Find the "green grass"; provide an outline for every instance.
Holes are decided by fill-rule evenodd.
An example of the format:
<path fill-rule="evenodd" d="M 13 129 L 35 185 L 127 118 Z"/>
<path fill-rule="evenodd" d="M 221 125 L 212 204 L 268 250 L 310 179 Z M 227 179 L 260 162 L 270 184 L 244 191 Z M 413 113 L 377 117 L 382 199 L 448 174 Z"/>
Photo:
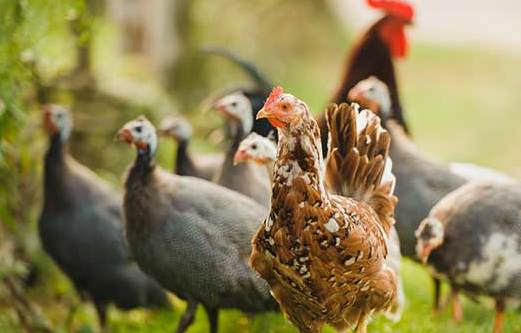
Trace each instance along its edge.
<path fill-rule="evenodd" d="M 370 332 L 385 333 L 436 333 L 440 332 L 463 333 L 488 333 L 492 331 L 494 312 L 491 302 L 485 299 L 480 305 L 464 298 L 464 321 L 458 325 L 453 322 L 448 309 L 438 315 L 433 315 L 431 310 L 432 298 L 432 287 L 429 275 L 420 265 L 405 259 L 402 266 L 407 298 L 406 304 L 401 321 L 395 324 L 380 316 L 376 316 L 369 328 Z M 134 310 L 126 313 L 113 308 L 109 312 L 110 331 L 116 333 L 142 333 L 169 332 L 174 330 L 185 307 L 185 303 L 173 297 L 174 311 L 158 311 Z M 43 306 L 44 311 L 55 324 L 58 332 L 69 332 L 64 323 L 68 313 L 68 306 L 77 302 L 77 297 L 71 297 L 74 293 L 68 281 L 53 267 L 46 272 L 47 281 L 31 294 Z M 237 311 L 225 310 L 220 313 L 219 333 L 241 332 L 250 333 L 297 333 L 296 329 L 280 315 L 274 313 L 264 314 L 249 318 Z M 98 330 L 94 311 L 91 305 L 83 303 L 75 316 L 71 331 L 81 333 L 95 332 Z M 519 312 L 511 310 L 507 313 L 505 333 L 519 332 L 521 328 L 521 320 Z M 208 325 L 204 311 L 200 308 L 197 313 L 196 320 L 187 333 L 208 333 Z M 22 332 L 13 325 L 8 316 L 8 312 L 0 313 L 0 332 L 9 333 Z M 323 333 L 331 333 L 335 330 L 324 328 Z"/>

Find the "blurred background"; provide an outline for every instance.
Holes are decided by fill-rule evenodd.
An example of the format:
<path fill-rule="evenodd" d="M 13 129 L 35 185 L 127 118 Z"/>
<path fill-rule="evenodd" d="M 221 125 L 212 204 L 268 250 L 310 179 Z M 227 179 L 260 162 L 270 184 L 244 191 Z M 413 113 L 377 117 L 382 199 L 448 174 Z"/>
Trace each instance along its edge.
<path fill-rule="evenodd" d="M 171 113 L 183 113 L 192 121 L 197 135 L 191 149 L 197 152 L 222 150 L 208 138 L 221 121 L 218 116 L 201 112 L 206 98 L 217 90 L 239 84 L 250 84 L 241 70 L 223 59 L 199 52 L 203 45 L 217 45 L 226 47 L 251 60 L 276 83 L 308 102 L 314 112 L 319 112 L 330 99 L 341 78 L 348 52 L 356 39 L 381 13 L 367 8 L 364 1 L 354 0 L 216 0 L 0 0 L 0 281 L 0 332 L 21 332 L 25 306 L 42 331 L 69 331 L 64 322 L 67 308 L 78 301 L 72 287 L 40 249 L 35 226 L 41 204 L 42 160 L 47 144 L 41 125 L 39 106 L 47 102 L 60 103 L 72 107 L 75 123 L 70 150 L 75 157 L 115 186 L 121 189 L 121 176 L 133 157 L 130 149 L 114 141 L 115 132 L 128 119 L 144 113 L 154 122 Z M 521 178 L 521 110 L 521 33 L 521 3 L 515 0 L 471 1 L 426 0 L 415 2 L 417 13 L 414 26 L 408 29 L 411 51 L 407 58 L 396 63 L 403 104 L 413 137 L 422 150 L 443 161 L 471 162 L 497 169 Z M 410 262 L 405 267 L 407 293 L 410 299 L 402 324 L 392 325 L 380 320 L 372 325 L 382 332 L 486 331 L 493 313 L 472 304 L 468 323 L 462 326 L 440 326 L 425 319 L 430 318 L 430 286 L 425 272 Z M 118 332 L 148 332 L 172 330 L 179 311 L 173 313 L 150 314 L 136 310 L 128 314 L 112 312 L 111 330 Z M 252 325 L 239 313 L 230 312 L 222 322 L 223 332 L 294 332 L 293 328 L 276 314 L 267 320 L 254 319 Z M 92 310 L 85 305 L 72 326 L 72 331 L 89 332 L 96 329 Z M 169 169 L 175 159 L 173 142 L 161 142 L 158 155 L 159 164 Z M 202 320 L 188 332 L 206 332 L 206 321 Z M 20 279 L 31 287 L 26 294 L 17 286 Z M 521 330 L 521 321 L 510 320 L 512 326 Z"/>

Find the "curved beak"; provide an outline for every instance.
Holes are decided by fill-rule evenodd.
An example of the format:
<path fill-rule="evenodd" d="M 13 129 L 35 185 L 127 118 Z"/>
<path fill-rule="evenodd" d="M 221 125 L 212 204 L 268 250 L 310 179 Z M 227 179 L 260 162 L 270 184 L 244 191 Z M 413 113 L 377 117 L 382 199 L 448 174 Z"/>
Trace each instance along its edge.
<path fill-rule="evenodd" d="M 352 102 L 358 102 L 363 96 L 361 89 L 355 87 L 351 89 L 350 89 L 347 96 L 348 100 Z"/>
<path fill-rule="evenodd" d="M 212 110 L 213 108 L 218 113 L 223 116 L 229 116 L 229 112 L 226 109 L 224 105 L 220 104 L 216 104 L 212 106 Z"/>
<path fill-rule="evenodd" d="M 117 134 L 117 139 L 121 141 L 123 141 L 130 144 L 131 142 L 132 144 L 133 139 L 132 135 L 129 129 L 125 128 L 123 128 L 119 130 Z"/>
<path fill-rule="evenodd" d="M 46 104 L 42 106 L 43 125 L 45 130 L 52 134 L 53 133 L 57 133 L 58 129 L 51 119 L 51 105 Z"/>
<path fill-rule="evenodd" d="M 265 118 L 269 121 L 272 126 L 276 127 L 281 128 L 286 126 L 284 122 L 280 120 L 279 119 L 275 113 L 270 110 L 264 107 L 257 113 L 256 118 L 257 120 Z"/>
<path fill-rule="evenodd" d="M 265 118 L 269 118 L 270 114 L 271 115 L 269 111 L 267 111 L 267 109 L 263 107 L 261 110 L 260 109 L 256 115 L 256 120 L 262 119 Z"/>
<path fill-rule="evenodd" d="M 236 152 L 234 156 L 233 165 L 235 166 L 239 164 L 248 160 L 248 155 L 245 150 L 243 150 L 241 149 Z"/>
<path fill-rule="evenodd" d="M 426 244 L 422 246 L 418 254 L 418 256 L 420 260 L 423 264 L 426 264 L 433 249 L 432 245 L 428 244 Z"/>

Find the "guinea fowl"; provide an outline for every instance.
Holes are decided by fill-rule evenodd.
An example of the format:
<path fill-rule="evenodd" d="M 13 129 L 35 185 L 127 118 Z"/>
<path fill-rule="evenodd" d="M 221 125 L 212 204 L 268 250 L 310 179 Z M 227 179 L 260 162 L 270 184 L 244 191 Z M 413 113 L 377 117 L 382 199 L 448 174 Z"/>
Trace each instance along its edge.
<path fill-rule="evenodd" d="M 188 148 L 193 132 L 192 127 L 186 118 L 179 116 L 170 116 L 163 119 L 159 128 L 159 135 L 171 138 L 177 142 L 176 158 L 175 162 L 174 173 L 185 176 L 192 176 L 202 178 L 208 180 L 212 180 L 216 174 L 223 162 L 224 157 L 219 154 L 197 155 L 193 156 L 188 152 Z"/>
<path fill-rule="evenodd" d="M 269 178 L 266 172 L 265 168 L 252 164 L 245 164 L 234 165 L 234 157 L 241 142 L 252 129 L 251 104 L 249 100 L 240 93 L 236 93 L 224 97 L 216 102 L 214 107 L 230 124 L 235 133 L 232 134 L 231 143 L 225 155 L 225 159 L 216 177 L 216 183 L 243 194 L 253 199 L 264 206 L 269 206 L 270 194 Z"/>
<path fill-rule="evenodd" d="M 415 247 L 416 241 L 414 234 L 421 221 L 426 217 L 433 206 L 448 193 L 466 183 L 466 179 L 451 172 L 449 168 L 435 161 L 421 152 L 409 138 L 400 125 L 390 119 L 392 113 L 390 97 L 387 87 L 383 82 L 373 76 L 358 83 L 349 93 L 349 98 L 372 110 L 382 118 L 392 138 L 390 154 L 394 162 L 394 173 L 397 179 L 396 194 L 399 199 L 396 209 L 396 227 L 400 240 L 402 254 L 412 259 L 417 260 Z M 441 306 L 441 289 L 440 280 L 434 277 L 434 312 L 440 311 Z"/>
<path fill-rule="evenodd" d="M 494 298 L 496 303 L 496 315 L 493 333 L 503 333 L 504 312 L 507 299 L 521 301 L 521 182 L 487 182 L 483 181 L 469 183 L 450 193 L 434 206 L 429 215 L 421 224 L 417 231 L 417 252 L 422 261 L 434 270 L 435 274 L 448 280 L 453 290 L 457 291 L 461 290 L 471 295 L 485 295 Z"/>
<path fill-rule="evenodd" d="M 248 258 L 251 252 L 251 239 L 267 209 L 241 194 L 199 178 L 175 175 L 156 166 L 154 160 L 157 139 L 154 126 L 145 118 L 141 117 L 124 125 L 118 134 L 118 138 L 134 145 L 137 150 L 137 156 L 126 177 L 124 203 L 126 222 L 127 239 L 136 261 L 143 270 L 152 276 L 164 287 L 188 302 L 188 306 L 180 321 L 176 333 L 184 332 L 193 322 L 197 305 L 202 304 L 207 312 L 210 323 L 210 332 L 217 333 L 218 321 L 218 311 L 223 308 L 235 308 L 251 314 L 276 309 L 276 303 L 270 295 L 268 285 L 254 273 L 248 265 Z"/>
<path fill-rule="evenodd" d="M 234 160 L 235 163 L 240 163 L 251 162 L 266 166 L 269 173 L 271 182 L 273 182 L 273 166 L 276 159 L 277 147 L 275 143 L 267 138 L 254 133 L 252 133 L 242 141 L 236 154 Z M 387 263 L 397 276 L 397 301 L 391 310 L 387 315 L 391 320 L 398 321 L 401 317 L 405 300 L 405 294 L 403 288 L 403 284 L 400 273 L 401 263 L 401 255 L 399 237 L 393 225 L 389 242 L 389 254 L 387 258 Z"/>
<path fill-rule="evenodd" d="M 381 127 L 379 118 L 366 110 L 359 112 L 357 106 L 333 105 L 326 110 L 331 136 L 325 178 L 322 173 L 323 163 L 319 129 L 306 104 L 292 95 L 283 93 L 282 88 L 278 87 L 273 90 L 264 107 L 256 116 L 267 118 L 279 131 L 277 158 L 275 163 L 271 211 L 254 237 L 251 264 L 270 285 L 273 296 L 278 301 L 285 316 L 303 332 L 317 333 L 325 323 L 342 330 L 356 325 L 356 332 L 366 332 L 367 321 L 374 312 L 390 310 L 397 298 L 395 273 L 386 265 L 389 233 L 394 222 L 393 215 L 396 199 L 393 195 L 394 177 L 391 172 L 391 162 L 388 158 L 389 136 Z M 325 191 L 326 181 L 330 191 Z"/>
<path fill-rule="evenodd" d="M 50 137 L 50 147 L 45 156 L 44 193 L 43 209 L 38 223 L 40 238 L 44 249 L 72 281 L 81 298 L 87 297 L 92 300 L 96 308 L 100 323 L 103 327 L 106 322 L 106 309 L 108 304 L 113 303 L 119 308 L 128 309 L 139 307 L 164 307 L 170 305 L 165 293 L 156 282 L 144 274 L 131 259 L 126 244 L 124 236 L 123 218 L 121 208 L 121 194 L 110 188 L 90 170 L 76 161 L 67 153 L 66 144 L 72 129 L 72 119 L 68 110 L 58 105 L 46 105 L 44 109 L 44 125 Z"/>
<path fill-rule="evenodd" d="M 234 94 L 242 94 L 251 102 L 252 123 L 253 121 L 252 131 L 266 137 L 271 133 L 275 133 L 275 140 L 277 140 L 277 134 L 273 126 L 265 119 L 256 119 L 256 115 L 260 109 L 261 109 L 273 86 L 270 81 L 253 63 L 246 60 L 229 50 L 220 47 L 208 46 L 202 49 L 204 52 L 220 56 L 239 66 L 254 82 L 255 86 L 251 88 L 243 87 L 237 87 L 218 92 L 212 99 L 215 101 L 223 98 L 226 96 Z"/>
<path fill-rule="evenodd" d="M 273 165 L 276 158 L 277 147 L 275 142 L 270 139 L 270 138 L 262 136 L 252 131 L 244 140 L 242 140 L 234 156 L 234 165 L 247 162 L 253 162 L 261 166 L 265 166 L 270 179 L 271 184 L 273 180 Z"/>
<path fill-rule="evenodd" d="M 405 1 L 397 0 L 367 0 L 368 5 L 374 8 L 381 9 L 387 14 L 372 25 L 351 50 L 347 57 L 345 73 L 341 82 L 331 101 L 338 104 L 350 101 L 347 97 L 348 91 L 360 81 L 370 76 L 375 76 L 384 82 L 389 87 L 391 95 L 391 104 L 393 111 L 392 117 L 404 128 L 405 132 L 410 132 L 402 112 L 393 60 L 393 58 L 401 58 L 407 56 L 408 46 L 404 30 L 405 26 L 411 24 L 414 17 L 414 8 Z M 317 118 L 321 133 L 322 146 L 323 154 L 327 152 L 328 129 L 325 114 L 321 113 Z"/>

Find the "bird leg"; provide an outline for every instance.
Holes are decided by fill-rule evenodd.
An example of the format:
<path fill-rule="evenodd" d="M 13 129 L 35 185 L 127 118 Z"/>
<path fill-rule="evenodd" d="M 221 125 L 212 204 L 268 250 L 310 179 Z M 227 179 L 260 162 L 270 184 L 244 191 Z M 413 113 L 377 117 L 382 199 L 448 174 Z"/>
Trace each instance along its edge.
<path fill-rule="evenodd" d="M 493 333 L 502 333 L 503 331 L 504 314 L 505 306 L 505 301 L 502 299 L 497 299 L 496 302 L 496 314 L 494 326 Z"/>
<path fill-rule="evenodd" d="M 105 329 L 107 320 L 106 311 L 107 313 L 107 304 L 103 302 L 94 302 L 95 307 L 99 322 L 99 324 L 102 330 Z"/>
<path fill-rule="evenodd" d="M 436 314 L 440 313 L 443 307 L 444 307 L 442 303 L 441 296 L 441 280 L 437 278 L 433 278 L 434 288 L 434 299 L 433 310 L 434 314 Z"/>
<path fill-rule="evenodd" d="M 175 333 L 184 333 L 187 329 L 193 322 L 194 320 L 198 302 L 193 300 L 188 300 L 188 304 L 186 309 L 181 318 Z"/>
<path fill-rule="evenodd" d="M 207 313 L 208 318 L 210 325 L 210 333 L 217 333 L 218 327 L 218 309 L 214 308 L 210 308 L 206 306 L 205 305 L 205 309 Z"/>
<path fill-rule="evenodd" d="M 463 317 L 463 312 L 460 300 L 458 291 L 456 289 L 452 288 L 451 293 L 451 300 L 452 316 L 454 321 L 458 323 L 462 321 Z"/>

